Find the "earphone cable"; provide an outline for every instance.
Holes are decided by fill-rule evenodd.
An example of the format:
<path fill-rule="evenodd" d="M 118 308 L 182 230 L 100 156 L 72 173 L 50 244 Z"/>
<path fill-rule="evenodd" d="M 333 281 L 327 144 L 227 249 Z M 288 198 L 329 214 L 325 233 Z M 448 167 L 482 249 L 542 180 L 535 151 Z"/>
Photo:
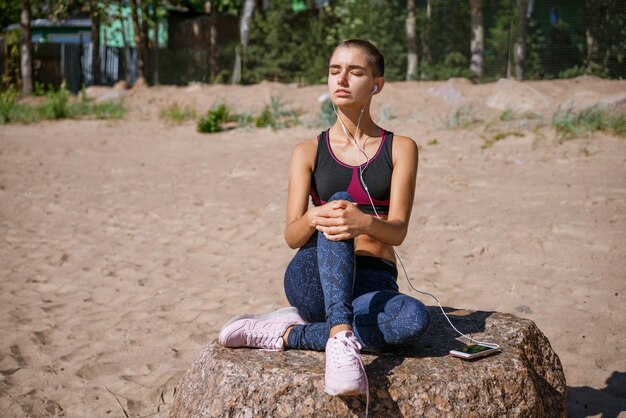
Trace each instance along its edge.
<path fill-rule="evenodd" d="M 357 149 L 357 165 L 359 168 L 359 175 L 361 182 L 368 197 L 373 210 L 376 217 L 380 220 L 383 220 L 378 213 L 363 176 L 365 169 L 369 166 L 370 158 L 364 149 L 369 138 L 369 135 L 365 140 L 363 148 L 359 147 L 354 137 L 350 135 L 335 107 L 334 103 L 331 102 L 334 110 L 345 134 L 349 141 L 353 142 L 353 143 Z M 472 342 L 494 348 L 500 348 L 499 344 L 477 340 L 461 332 L 455 327 L 446 313 L 438 299 L 431 293 L 419 290 L 413 286 L 407 272 L 403 262 L 397 251 L 393 248 L 394 253 L 401 265 L 406 280 L 411 288 L 418 293 L 429 296 L 435 300 L 444 316 L 451 327 L 462 337 Z M 366 103 L 361 110 L 360 113 L 355 131 L 355 136 L 359 128 L 360 122 Z M 365 156 L 366 160 L 364 167 L 360 164 L 360 152 Z"/>

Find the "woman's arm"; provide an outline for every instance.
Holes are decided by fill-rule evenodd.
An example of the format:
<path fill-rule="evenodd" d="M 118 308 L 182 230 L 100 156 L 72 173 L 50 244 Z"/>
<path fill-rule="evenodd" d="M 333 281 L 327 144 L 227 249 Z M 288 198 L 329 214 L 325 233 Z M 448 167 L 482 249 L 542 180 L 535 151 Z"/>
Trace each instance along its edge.
<path fill-rule="evenodd" d="M 394 166 L 391 183 L 389 211 L 387 219 L 381 219 L 365 214 L 348 201 L 338 201 L 320 208 L 312 219 L 312 224 L 330 240 L 343 240 L 366 234 L 384 244 L 396 246 L 401 244 L 406 236 L 414 198 L 418 163 L 418 147 L 410 137 L 394 136 L 393 148 L 392 152 Z"/>
<path fill-rule="evenodd" d="M 303 246 L 315 231 L 315 227 L 312 223 L 312 217 L 308 210 L 308 199 L 310 191 L 312 174 L 314 166 L 317 147 L 317 139 L 305 141 L 297 145 L 292 152 L 289 173 L 289 180 L 286 225 L 284 235 L 286 241 L 290 248 L 298 248 Z"/>

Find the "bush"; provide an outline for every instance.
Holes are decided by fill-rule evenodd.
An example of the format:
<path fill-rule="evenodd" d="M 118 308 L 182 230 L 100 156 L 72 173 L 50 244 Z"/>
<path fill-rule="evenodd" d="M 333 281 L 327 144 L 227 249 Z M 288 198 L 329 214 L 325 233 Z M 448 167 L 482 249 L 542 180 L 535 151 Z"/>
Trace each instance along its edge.
<path fill-rule="evenodd" d="M 221 131 L 222 127 L 222 124 L 228 120 L 230 113 L 228 108 L 224 103 L 219 105 L 215 106 L 208 111 L 206 116 L 198 121 L 197 128 L 198 132 L 207 133 L 213 133 Z"/>
<path fill-rule="evenodd" d="M 42 105 L 41 109 L 46 119 L 61 119 L 69 117 L 69 107 L 68 109 L 69 92 L 66 88 L 64 82 L 58 91 L 49 91 L 46 95 L 46 102 Z"/>
<path fill-rule="evenodd" d="M 283 105 L 280 100 L 281 99 L 271 96 L 270 104 L 265 106 L 260 116 L 255 119 L 255 127 L 269 127 L 272 129 L 278 129 L 292 126 L 298 123 L 298 118 L 296 112 L 288 110 L 283 110 Z"/>
<path fill-rule="evenodd" d="M 4 124 L 10 122 L 10 114 L 16 103 L 18 93 L 11 84 L 6 91 L 0 92 L 0 123 Z"/>

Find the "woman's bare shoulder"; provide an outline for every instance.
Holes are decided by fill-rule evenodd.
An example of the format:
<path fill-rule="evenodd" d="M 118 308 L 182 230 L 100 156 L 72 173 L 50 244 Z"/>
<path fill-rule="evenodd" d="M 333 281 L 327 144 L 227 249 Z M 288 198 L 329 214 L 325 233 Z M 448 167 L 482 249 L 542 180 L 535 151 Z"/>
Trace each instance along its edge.
<path fill-rule="evenodd" d="M 393 140 L 393 148 L 405 153 L 407 152 L 416 153 L 418 152 L 418 148 L 416 142 L 411 138 L 406 136 L 398 135 L 394 135 Z"/>
<path fill-rule="evenodd" d="M 303 141 L 297 144 L 294 148 L 292 154 L 292 159 L 311 161 L 315 159 L 317 148 L 318 143 L 317 138 L 311 138 Z"/>

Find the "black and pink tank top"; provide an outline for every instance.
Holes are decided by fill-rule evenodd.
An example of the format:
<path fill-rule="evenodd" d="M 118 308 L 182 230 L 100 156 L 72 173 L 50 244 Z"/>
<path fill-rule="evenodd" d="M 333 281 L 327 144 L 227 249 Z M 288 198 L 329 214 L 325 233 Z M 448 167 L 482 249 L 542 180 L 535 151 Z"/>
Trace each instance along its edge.
<path fill-rule="evenodd" d="M 364 167 L 363 178 L 367 186 L 377 212 L 381 215 L 388 215 L 392 170 L 393 172 L 392 151 L 393 133 L 383 130 L 381 143 L 376 153 L 372 156 L 368 165 L 364 163 L 360 166 L 351 166 L 340 161 L 334 154 L 330 145 L 329 130 L 324 131 L 318 135 L 318 143 L 315 166 L 313 173 L 310 192 L 313 205 L 318 206 L 325 204 L 332 195 L 340 191 L 347 191 L 358 205 L 359 209 L 365 213 L 373 215 L 374 211 L 360 178 L 359 167 Z"/>

